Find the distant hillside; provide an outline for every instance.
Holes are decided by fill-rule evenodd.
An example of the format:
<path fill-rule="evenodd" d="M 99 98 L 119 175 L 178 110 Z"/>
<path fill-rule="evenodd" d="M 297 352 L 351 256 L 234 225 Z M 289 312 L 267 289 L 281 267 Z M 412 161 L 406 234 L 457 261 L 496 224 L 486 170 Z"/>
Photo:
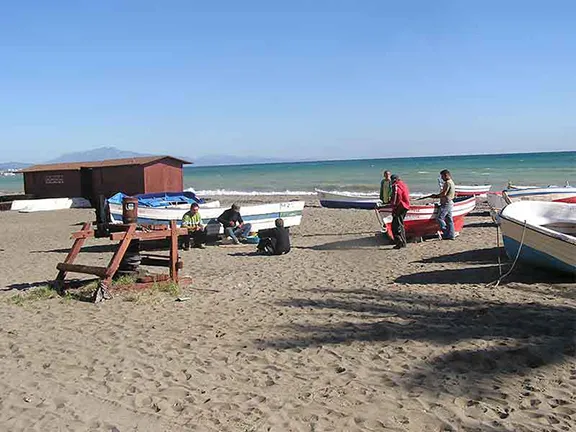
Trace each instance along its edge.
<path fill-rule="evenodd" d="M 0 170 L 21 169 L 25 168 L 31 165 L 32 164 L 27 163 L 15 162 L 6 162 L 4 163 L 0 163 Z"/>
<path fill-rule="evenodd" d="M 120 150 L 114 147 L 101 147 L 93 150 L 69 153 L 64 154 L 59 157 L 46 162 L 47 163 L 57 163 L 80 162 L 96 161 L 108 159 L 115 159 L 135 157 L 150 156 L 150 154 L 140 153 Z"/>

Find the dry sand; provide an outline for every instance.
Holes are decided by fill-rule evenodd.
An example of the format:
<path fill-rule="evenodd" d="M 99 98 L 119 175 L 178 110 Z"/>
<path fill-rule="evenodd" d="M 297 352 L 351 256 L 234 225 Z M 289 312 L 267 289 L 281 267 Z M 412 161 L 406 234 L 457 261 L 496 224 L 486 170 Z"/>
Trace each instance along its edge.
<path fill-rule="evenodd" d="M 53 278 L 71 243 L 69 236 L 79 222 L 93 220 L 91 210 L 76 210 L 29 214 L 0 212 L 0 286 L 1 354 L 0 387 L 0 431 L 78 431 L 472 431 L 576 431 L 576 290 L 573 279 L 520 267 L 496 290 L 485 285 L 498 277 L 496 231 L 485 212 L 475 212 L 458 241 L 425 241 L 397 252 L 376 237 L 377 223 L 372 211 L 323 210 L 312 200 L 300 227 L 293 230 L 293 252 L 283 257 L 253 256 L 254 246 L 218 247 L 183 252 L 184 274 L 193 277 L 181 294 L 191 300 L 178 303 L 167 293 L 145 294 L 122 293 L 98 306 L 70 298 L 30 299 L 37 287 L 21 292 L 28 284 L 39 286 Z M 90 241 L 80 262 L 103 265 L 110 257 L 109 241 Z"/>

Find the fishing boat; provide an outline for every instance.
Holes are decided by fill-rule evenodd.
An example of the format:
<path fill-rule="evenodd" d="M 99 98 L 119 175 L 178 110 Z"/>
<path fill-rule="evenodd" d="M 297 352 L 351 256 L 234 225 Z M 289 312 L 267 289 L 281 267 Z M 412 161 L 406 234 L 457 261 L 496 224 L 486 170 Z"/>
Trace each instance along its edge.
<path fill-rule="evenodd" d="M 576 206 L 565 203 L 527 201 L 513 203 L 505 207 L 500 214 L 501 227 L 504 244 L 507 254 L 513 261 L 518 254 L 518 260 L 533 265 L 569 273 L 576 275 Z"/>
<path fill-rule="evenodd" d="M 491 185 L 455 185 L 455 192 L 456 196 L 485 196 L 491 190 Z"/>
<path fill-rule="evenodd" d="M 76 198 L 49 198 L 41 199 L 19 200 L 13 201 L 10 209 L 14 211 L 18 211 L 22 213 L 26 213 L 42 211 L 49 211 L 76 208 L 91 208 L 91 203 L 84 198 L 78 197 Z"/>
<path fill-rule="evenodd" d="M 439 229 L 436 219 L 439 209 L 439 203 L 432 203 L 423 205 L 413 205 L 408 211 L 404 220 L 404 224 L 407 238 L 436 236 Z M 476 196 L 469 197 L 459 197 L 454 200 L 454 205 L 452 213 L 454 222 L 455 233 L 457 234 L 463 229 L 465 216 L 471 212 L 476 206 Z M 386 231 L 389 237 L 393 240 L 392 221 L 392 206 L 379 207 L 375 210 L 383 231 Z"/>
<path fill-rule="evenodd" d="M 274 228 L 276 218 L 283 218 L 285 227 L 295 226 L 300 225 L 305 202 L 303 201 L 291 201 L 287 202 L 248 206 L 242 206 L 241 211 L 242 217 L 245 222 L 252 224 L 252 230 L 256 232 L 261 229 Z M 138 223 L 143 224 L 167 224 L 174 219 L 179 227 L 183 215 L 189 210 L 189 204 L 188 207 L 177 206 L 155 207 L 138 207 Z M 200 212 L 203 224 L 213 226 L 219 225 L 216 220 L 227 208 L 221 207 L 215 208 L 205 207 L 201 207 Z M 117 223 L 122 223 L 122 205 L 109 200 L 109 206 L 112 222 Z M 223 232 L 221 225 L 219 228 L 221 233 Z"/>
<path fill-rule="evenodd" d="M 379 201 L 379 196 L 376 194 L 365 194 L 341 192 L 332 192 L 316 189 L 316 191 L 321 206 L 328 208 L 355 209 L 374 209 Z"/>
<path fill-rule="evenodd" d="M 539 187 L 520 189 L 506 189 L 502 194 L 507 203 L 511 203 L 521 201 L 549 201 L 569 203 L 576 203 L 576 187 L 566 186 L 568 187 L 561 187 L 551 186 L 540 188 Z"/>
<path fill-rule="evenodd" d="M 138 204 L 139 208 L 149 207 L 154 208 L 164 208 L 168 207 L 173 208 L 180 208 L 188 210 L 193 203 L 197 203 L 200 208 L 213 208 L 220 207 L 219 201 L 208 201 L 201 198 L 197 197 L 195 193 L 188 191 L 181 192 L 169 192 L 142 194 L 134 195 L 133 197 L 138 199 Z M 128 196 L 120 192 L 108 199 L 109 204 L 116 204 L 121 206 L 123 198 Z"/>

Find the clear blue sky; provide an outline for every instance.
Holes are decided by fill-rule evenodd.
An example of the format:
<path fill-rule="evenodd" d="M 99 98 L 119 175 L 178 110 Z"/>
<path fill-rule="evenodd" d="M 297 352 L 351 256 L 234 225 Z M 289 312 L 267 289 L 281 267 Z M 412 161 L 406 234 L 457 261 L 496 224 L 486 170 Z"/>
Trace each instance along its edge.
<path fill-rule="evenodd" d="M 3 1 L 0 22 L 0 161 L 42 161 L 69 152 L 111 145 L 126 150 L 194 157 L 209 154 L 240 154 L 292 158 L 346 158 L 576 149 L 576 1 L 487 0 L 419 1 L 354 0 L 230 1 L 43 1 Z"/>

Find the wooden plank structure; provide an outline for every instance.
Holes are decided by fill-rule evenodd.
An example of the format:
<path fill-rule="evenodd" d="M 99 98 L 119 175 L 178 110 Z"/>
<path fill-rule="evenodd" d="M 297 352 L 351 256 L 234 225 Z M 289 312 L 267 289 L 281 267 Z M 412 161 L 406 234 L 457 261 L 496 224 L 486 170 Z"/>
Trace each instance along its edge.
<path fill-rule="evenodd" d="M 141 265 L 169 267 L 169 275 L 155 275 L 154 280 L 165 280 L 169 279 L 178 284 L 178 272 L 182 267 L 178 252 L 178 236 L 187 234 L 187 230 L 183 228 L 178 228 L 175 221 L 170 221 L 170 225 L 139 225 L 135 223 L 137 216 L 137 205 L 135 212 L 129 219 L 132 223 L 114 224 L 107 225 L 110 241 L 120 241 L 114 254 L 107 266 L 91 266 L 74 263 L 87 239 L 97 237 L 97 232 L 92 228 L 95 223 L 85 222 L 81 230 L 72 234 L 74 242 L 64 262 L 57 264 L 58 274 L 54 282 L 55 289 L 62 295 L 64 291 L 64 282 L 68 272 L 96 275 L 101 279 L 93 299 L 97 302 L 111 298 L 109 287 L 132 241 L 137 240 L 142 241 L 159 240 L 169 238 L 170 242 L 169 255 L 148 254 L 142 257 Z"/>

